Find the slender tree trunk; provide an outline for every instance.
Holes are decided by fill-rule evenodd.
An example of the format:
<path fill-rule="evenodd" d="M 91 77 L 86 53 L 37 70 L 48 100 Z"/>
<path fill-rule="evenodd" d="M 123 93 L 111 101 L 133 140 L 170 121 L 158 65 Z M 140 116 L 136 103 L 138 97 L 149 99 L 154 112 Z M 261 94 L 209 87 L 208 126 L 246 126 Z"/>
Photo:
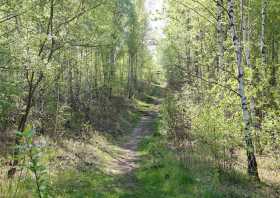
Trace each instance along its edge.
<path fill-rule="evenodd" d="M 243 34 L 242 41 L 243 39 L 242 45 L 244 50 L 245 56 L 245 60 L 247 67 L 253 71 L 254 71 L 254 69 L 251 62 L 250 40 L 250 19 L 248 7 L 249 7 L 249 0 L 240 0 L 240 7 L 242 15 L 241 26 L 242 36 Z M 251 119 L 252 125 L 254 129 L 254 133 L 256 138 L 255 141 L 256 150 L 261 153 L 260 133 L 260 130 L 258 122 L 257 123 L 256 110 L 255 104 L 256 98 L 253 96 L 251 96 L 250 101 L 250 107 Z M 254 79 L 253 76 L 250 80 L 250 85 L 251 83 L 252 88 L 254 88 Z"/>
<path fill-rule="evenodd" d="M 224 6 L 223 8 L 224 1 L 222 0 L 217 0 L 217 31 L 218 55 L 218 71 L 220 67 L 221 68 L 223 69 L 224 65 L 224 35 L 223 24 L 223 20 Z"/>
<path fill-rule="evenodd" d="M 252 135 L 250 125 L 250 115 L 248 110 L 247 99 L 245 93 L 244 77 L 244 73 L 242 65 L 242 49 L 239 38 L 237 34 L 235 19 L 234 6 L 234 0 L 228 0 L 228 7 L 229 25 L 231 33 L 233 44 L 235 48 L 236 57 L 238 74 L 239 93 L 241 100 L 241 105 L 243 114 L 244 130 L 245 146 L 247 154 L 248 169 L 248 173 L 249 175 L 254 177 L 258 180 L 259 180 L 257 164 L 252 137 Z"/>
<path fill-rule="evenodd" d="M 263 112 L 261 105 L 263 96 L 264 96 L 264 92 L 259 92 L 258 90 L 257 96 L 254 98 L 253 96 L 251 103 L 251 107 L 255 106 L 254 107 L 254 115 L 255 113 L 254 127 L 256 131 L 256 141 L 257 147 L 256 149 L 259 154 L 262 154 L 263 150 L 261 143 L 260 137 L 262 128 Z M 264 68 L 265 74 L 268 69 L 266 66 L 267 61 L 266 50 L 265 37 L 266 17 L 267 4 L 267 0 L 262 0 L 261 9 L 261 25 L 260 44 L 261 64 L 261 68 L 265 67 Z M 259 71 L 260 73 L 260 68 L 256 67 L 254 71 L 253 84 L 255 87 L 259 85 L 257 82 L 261 81 Z"/>
<path fill-rule="evenodd" d="M 128 86 L 127 84 L 128 90 L 128 97 L 129 99 L 132 98 L 133 94 L 132 86 L 133 82 L 133 57 L 130 53 L 128 56 Z"/>
<path fill-rule="evenodd" d="M 261 32 L 260 43 L 260 47 L 262 63 L 265 64 L 266 64 L 266 52 L 265 39 L 265 35 L 266 19 L 267 2 L 267 0 L 262 0 L 261 17 Z"/>
<path fill-rule="evenodd" d="M 134 83 L 134 88 L 137 92 L 138 90 L 138 63 L 139 65 L 138 60 L 138 49 L 135 54 L 134 63 L 134 74 L 133 81 L 134 79 L 133 83 L 134 81 L 133 85 Z"/>
<path fill-rule="evenodd" d="M 249 11 L 247 7 L 249 7 L 248 1 L 250 1 L 251 0 L 241 0 L 242 8 L 240 9 L 244 9 L 244 5 L 246 8 L 242 22 L 243 41 L 245 56 L 246 63 L 249 68 L 252 68 L 251 61 L 250 41 L 250 18 Z M 243 2 L 245 1 L 245 3 Z"/>
<path fill-rule="evenodd" d="M 275 38 L 275 34 L 273 31 L 272 42 L 272 52 L 271 56 L 272 62 L 271 74 L 270 85 L 272 87 L 276 87 L 277 85 L 277 76 L 278 66 L 277 68 L 278 60 L 278 43 Z"/>
<path fill-rule="evenodd" d="M 28 94 L 26 100 L 26 105 L 24 113 L 21 118 L 18 126 L 18 130 L 19 132 L 23 132 L 26 126 L 27 119 L 28 117 L 33 104 L 33 100 L 34 94 L 36 90 L 43 78 L 43 74 L 41 73 L 40 73 L 38 78 L 35 82 L 35 72 L 31 72 L 31 74 L 29 77 L 29 72 L 27 69 L 26 73 L 26 77 L 28 82 L 29 89 L 28 90 Z M 17 166 L 19 162 L 17 158 L 20 152 L 18 147 L 16 147 L 14 151 L 14 159 L 11 163 L 12 168 L 8 170 L 8 177 L 11 178 L 15 175 L 16 171 L 16 166 Z M 15 145 L 18 146 L 20 143 L 20 137 L 17 136 L 15 141 Z"/>
<path fill-rule="evenodd" d="M 95 52 L 94 70 L 95 74 L 94 75 L 94 84 L 95 94 L 96 98 L 99 98 L 99 91 L 98 93 L 99 86 L 99 82 L 101 81 L 97 81 L 100 79 L 97 77 L 101 76 L 99 74 L 98 63 L 99 65 L 99 53 L 97 49 Z"/>
<path fill-rule="evenodd" d="M 110 53 L 110 72 L 109 85 L 109 89 L 108 91 L 109 93 L 108 94 L 110 99 L 112 97 L 113 85 L 115 77 L 115 73 L 116 61 L 116 50 L 117 49 L 113 48 Z"/>
<path fill-rule="evenodd" d="M 68 83 L 69 89 L 69 101 L 68 101 L 71 107 L 71 108 L 75 109 L 76 108 L 75 101 L 74 93 L 73 88 L 73 78 L 72 65 L 70 64 L 70 60 L 68 60 L 68 81 L 69 85 Z"/>

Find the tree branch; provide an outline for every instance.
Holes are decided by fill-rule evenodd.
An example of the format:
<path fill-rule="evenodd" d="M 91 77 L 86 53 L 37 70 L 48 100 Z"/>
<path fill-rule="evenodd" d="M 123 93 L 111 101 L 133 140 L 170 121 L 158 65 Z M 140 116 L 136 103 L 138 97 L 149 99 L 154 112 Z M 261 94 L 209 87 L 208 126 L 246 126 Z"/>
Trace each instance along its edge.
<path fill-rule="evenodd" d="M 211 81 L 203 78 L 199 76 L 189 73 L 186 75 L 189 75 L 193 77 L 195 77 L 203 81 L 211 84 L 215 84 L 230 91 L 234 93 L 240 97 L 242 96 L 235 90 L 230 87 L 229 87 L 225 85 L 223 85 L 215 81 Z"/>
<path fill-rule="evenodd" d="M 3 17 L 1 20 L 0 18 L 0 23 L 3 23 L 14 18 L 18 16 L 20 14 L 14 14 L 9 16 Z"/>
<path fill-rule="evenodd" d="M 218 82 L 211 80 L 206 79 L 200 76 L 193 74 L 192 73 L 188 71 L 184 68 L 179 65 L 172 65 L 175 66 L 180 67 L 178 68 L 188 73 L 187 74 L 187 75 L 197 78 L 203 81 L 211 84 L 215 84 L 234 93 L 240 97 L 241 97 L 239 93 L 237 93 L 239 92 L 235 90 L 230 87 L 229 87 L 225 85 L 223 85 Z"/>

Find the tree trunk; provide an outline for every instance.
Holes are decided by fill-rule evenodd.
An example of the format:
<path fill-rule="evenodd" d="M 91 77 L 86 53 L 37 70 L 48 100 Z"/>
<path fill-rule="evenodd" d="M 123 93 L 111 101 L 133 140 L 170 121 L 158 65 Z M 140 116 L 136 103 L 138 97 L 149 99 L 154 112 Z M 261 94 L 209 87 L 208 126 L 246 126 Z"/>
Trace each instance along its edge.
<path fill-rule="evenodd" d="M 130 53 L 128 56 L 128 85 L 127 83 L 128 91 L 128 98 L 131 99 L 133 95 L 133 90 L 132 85 L 133 87 L 132 83 L 133 85 L 133 57 Z"/>
<path fill-rule="evenodd" d="M 245 53 L 245 57 L 246 63 L 249 68 L 252 68 L 251 61 L 250 41 L 250 19 L 249 10 L 247 9 L 244 14 L 243 18 L 242 23 L 243 42 L 244 48 L 243 46 Z M 241 9 L 244 9 L 244 6 L 247 7 L 249 6 L 247 2 L 249 1 L 247 0 L 245 0 L 246 4 L 245 2 L 244 4 L 244 0 L 241 0 L 241 5 L 242 3 Z"/>
<path fill-rule="evenodd" d="M 260 46 L 260 50 L 261 54 L 262 64 L 266 64 L 266 53 L 265 38 L 265 34 L 266 18 L 267 1 L 268 0 L 262 0 L 261 17 L 261 31 Z"/>
<path fill-rule="evenodd" d="M 240 0 L 242 17 L 241 24 L 241 29 L 243 37 L 242 38 L 242 45 L 244 50 L 245 56 L 245 60 L 247 67 L 253 71 L 254 73 L 254 69 L 251 62 L 250 38 L 250 21 L 249 10 L 245 8 L 249 8 L 248 1 L 249 0 Z M 260 140 L 260 129 L 256 115 L 256 99 L 253 95 L 250 99 L 250 109 L 251 119 L 252 125 L 254 129 L 255 139 L 255 143 L 256 149 L 259 154 L 262 150 Z M 254 88 L 255 80 L 253 77 L 250 79 L 250 83 L 252 87 L 252 89 Z"/>
<path fill-rule="evenodd" d="M 70 104 L 71 108 L 76 109 L 75 100 L 73 88 L 73 77 L 72 66 L 69 59 L 68 61 L 68 81 L 69 85 L 68 83 L 69 89 L 69 98 L 68 103 Z"/>
<path fill-rule="evenodd" d="M 29 73 L 27 70 L 26 76 L 28 83 L 29 87 L 28 94 L 26 100 L 26 105 L 24 113 L 21 118 L 18 126 L 18 130 L 19 132 L 23 132 L 26 126 L 27 119 L 29 115 L 30 111 L 32 107 L 33 99 L 34 94 L 36 90 L 43 78 L 43 74 L 41 72 L 36 82 L 34 82 L 35 74 L 35 72 L 32 72 L 30 78 L 29 77 Z M 12 168 L 8 170 L 8 178 L 12 178 L 15 175 L 16 171 L 16 166 L 17 166 L 19 162 L 17 158 L 20 152 L 18 147 L 17 147 L 16 147 L 13 155 L 14 157 L 13 161 L 11 163 Z M 20 143 L 20 138 L 22 137 L 16 136 L 15 143 L 16 146 L 18 146 Z"/>
<path fill-rule="evenodd" d="M 250 115 L 248 110 L 247 99 L 245 93 L 244 77 L 244 73 L 242 65 L 242 49 L 239 38 L 237 34 L 236 26 L 235 21 L 234 4 L 234 0 L 228 0 L 228 7 L 229 25 L 231 33 L 233 44 L 235 48 L 236 57 L 238 74 L 239 93 L 241 100 L 241 106 L 243 114 L 244 129 L 245 147 L 247 153 L 247 157 L 248 167 L 247 165 L 249 175 L 255 177 L 258 181 L 259 179 L 256 157 L 255 156 L 255 154 L 254 147 L 252 139 L 252 135 L 250 127 Z"/>
<path fill-rule="evenodd" d="M 116 57 L 116 49 L 115 47 L 111 50 L 110 55 L 110 69 L 109 84 L 108 95 L 111 100 L 112 97 L 113 85 L 115 78 Z"/>
<path fill-rule="evenodd" d="M 223 21 L 223 15 L 224 11 L 223 4 L 224 3 L 223 0 L 217 0 L 217 31 L 218 55 L 218 71 L 220 67 L 221 68 L 223 69 L 224 65 L 224 38 Z"/>

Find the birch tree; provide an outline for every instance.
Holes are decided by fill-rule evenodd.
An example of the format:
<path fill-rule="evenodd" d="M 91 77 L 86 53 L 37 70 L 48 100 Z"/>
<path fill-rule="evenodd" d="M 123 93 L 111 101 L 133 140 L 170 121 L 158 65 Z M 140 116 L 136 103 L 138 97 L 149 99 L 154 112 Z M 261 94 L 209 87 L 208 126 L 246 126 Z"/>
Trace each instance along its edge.
<path fill-rule="evenodd" d="M 267 11 L 267 6 L 268 0 L 262 0 L 261 9 L 261 27 L 260 44 L 260 48 L 262 64 L 265 64 L 266 62 L 266 53 L 265 36 L 266 21 Z"/>
<path fill-rule="evenodd" d="M 235 48 L 236 57 L 236 61 L 238 74 L 239 96 L 240 94 L 243 116 L 244 132 L 245 146 L 247 154 L 248 170 L 248 174 L 255 177 L 259 180 L 257 162 L 256 160 L 254 148 L 252 135 L 250 121 L 250 114 L 248 108 L 248 103 L 247 98 L 245 93 L 244 72 L 244 70 L 242 64 L 242 47 L 240 43 L 240 40 L 237 33 L 236 22 L 234 8 L 234 0 L 228 0 L 228 9 L 229 25 L 231 33 L 232 39 L 233 44 Z"/>
<path fill-rule="evenodd" d="M 224 1 L 222 0 L 217 0 L 217 33 L 217 37 L 218 43 L 217 41 L 218 47 L 218 69 L 220 68 L 224 69 L 224 31 L 223 24 L 224 6 Z"/>

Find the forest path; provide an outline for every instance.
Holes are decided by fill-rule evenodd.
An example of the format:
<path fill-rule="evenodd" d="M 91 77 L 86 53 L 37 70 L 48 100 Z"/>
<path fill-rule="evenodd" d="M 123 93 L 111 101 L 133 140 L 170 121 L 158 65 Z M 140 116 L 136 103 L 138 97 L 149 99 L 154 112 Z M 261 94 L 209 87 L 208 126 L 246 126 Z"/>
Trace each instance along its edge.
<path fill-rule="evenodd" d="M 119 155 L 115 160 L 116 163 L 113 164 L 111 168 L 111 173 L 115 173 L 115 175 L 123 176 L 120 178 L 123 178 L 119 182 L 122 186 L 123 187 L 131 188 L 137 186 L 136 181 L 134 177 L 134 172 L 138 167 L 139 169 L 139 163 L 141 160 L 141 154 L 138 150 L 139 144 L 145 137 L 152 134 L 153 130 L 153 125 L 155 122 L 156 117 L 157 119 L 158 113 L 155 111 L 145 111 L 147 112 L 143 112 L 143 114 L 140 120 L 137 125 L 133 130 L 131 134 L 127 138 L 120 146 L 122 149 L 122 155 Z"/>
<path fill-rule="evenodd" d="M 64 154 L 68 154 L 64 158 L 70 159 L 63 168 L 69 165 L 69 169 L 63 170 L 54 184 L 54 194 L 64 195 L 67 191 L 67 197 L 95 197 L 106 198 L 110 197 L 123 198 L 137 198 L 135 193 L 146 189 L 145 186 L 139 177 L 139 173 L 142 170 L 144 163 L 150 155 L 150 154 L 142 150 L 142 142 L 147 139 L 148 140 L 155 131 L 155 127 L 157 126 L 157 118 L 159 114 L 159 108 L 160 100 L 152 98 L 154 99 L 147 102 L 137 101 L 137 109 L 139 118 L 133 130 L 128 129 L 126 135 L 117 140 L 113 141 L 97 134 L 88 143 L 80 143 L 74 144 L 70 142 L 65 144 L 65 149 Z M 71 167 L 75 167 L 73 172 Z M 63 188 L 63 193 L 61 193 Z"/>

